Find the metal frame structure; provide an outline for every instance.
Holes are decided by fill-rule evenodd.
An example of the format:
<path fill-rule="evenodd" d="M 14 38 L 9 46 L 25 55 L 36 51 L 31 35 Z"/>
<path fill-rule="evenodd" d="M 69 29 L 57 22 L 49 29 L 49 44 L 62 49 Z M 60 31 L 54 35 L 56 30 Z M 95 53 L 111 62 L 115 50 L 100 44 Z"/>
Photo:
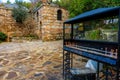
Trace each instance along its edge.
<path fill-rule="evenodd" d="M 116 75 L 115 80 L 120 80 L 120 7 L 114 7 L 110 8 L 100 8 L 95 10 L 89 11 L 85 13 L 79 15 L 71 19 L 64 22 L 63 27 L 63 76 L 65 80 L 70 79 L 70 70 L 72 67 L 73 62 L 72 59 L 73 59 L 72 55 L 75 54 L 79 56 L 85 57 L 96 61 L 98 62 L 98 70 L 97 79 L 100 80 L 99 77 L 99 63 L 108 64 L 106 65 L 114 66 L 116 70 Z M 119 23 L 118 28 L 119 26 L 118 35 L 118 42 L 112 42 L 102 41 L 86 40 L 79 40 L 73 39 L 73 24 L 84 21 L 88 21 L 92 19 L 92 20 L 96 19 L 103 18 L 111 16 L 116 16 L 117 14 L 119 21 Z M 117 53 L 117 58 L 115 58 L 107 56 L 100 54 L 101 53 L 105 54 L 105 50 L 100 50 L 104 48 L 105 49 L 106 47 L 110 49 L 115 49 L 119 50 L 117 51 L 118 55 Z M 71 26 L 71 38 L 69 39 L 65 39 L 65 28 L 66 24 L 70 24 Z M 106 80 L 108 80 L 108 74 L 106 74 Z M 107 72 L 107 69 L 106 70 Z"/>

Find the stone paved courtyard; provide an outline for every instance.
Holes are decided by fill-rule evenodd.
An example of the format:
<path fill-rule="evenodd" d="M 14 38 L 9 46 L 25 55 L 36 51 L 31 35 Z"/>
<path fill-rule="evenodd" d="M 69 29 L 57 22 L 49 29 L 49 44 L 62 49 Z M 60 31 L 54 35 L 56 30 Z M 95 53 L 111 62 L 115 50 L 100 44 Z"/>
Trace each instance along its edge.
<path fill-rule="evenodd" d="M 1 43 L 0 46 L 0 80 L 63 80 L 62 77 L 62 41 L 43 42 L 41 41 L 32 41 L 34 42 L 29 42 L 17 43 L 13 42 L 7 43 Z"/>

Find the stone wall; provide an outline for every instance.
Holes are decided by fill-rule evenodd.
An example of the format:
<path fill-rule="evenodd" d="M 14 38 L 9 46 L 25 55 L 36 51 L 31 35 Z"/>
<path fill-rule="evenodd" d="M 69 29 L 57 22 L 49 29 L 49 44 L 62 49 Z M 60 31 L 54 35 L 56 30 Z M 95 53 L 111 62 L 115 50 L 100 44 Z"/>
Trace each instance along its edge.
<path fill-rule="evenodd" d="M 40 31 L 41 38 L 43 41 L 54 40 L 62 39 L 62 37 L 63 33 L 62 35 L 63 29 L 63 23 L 67 18 L 68 20 L 68 15 L 69 15 L 68 11 L 64 9 L 59 7 L 59 6 L 54 5 L 56 4 L 43 4 L 38 11 L 37 13 L 36 11 L 36 15 L 40 16 L 37 18 L 39 19 L 36 19 L 38 23 L 39 26 L 38 27 Z M 57 20 L 57 11 L 60 10 L 62 11 L 62 20 Z"/>
<path fill-rule="evenodd" d="M 2 32 L 8 35 L 8 40 L 9 42 L 9 38 L 13 36 L 21 36 L 22 35 L 21 32 L 22 34 L 21 30 L 22 31 L 19 27 L 20 25 L 16 23 L 17 22 L 13 19 L 12 14 L 12 13 L 11 9 L 8 9 L 4 7 L 0 7 L 0 32 Z"/>
<path fill-rule="evenodd" d="M 7 41 L 10 41 L 10 38 L 15 37 L 19 37 L 24 36 L 30 32 L 27 31 L 29 31 L 27 27 L 24 27 L 27 25 L 21 24 L 16 22 L 15 20 L 12 16 L 12 9 L 9 9 L 2 6 L 1 8 L 0 6 L 0 32 L 1 32 L 5 33 L 8 37 Z"/>
<path fill-rule="evenodd" d="M 35 20 L 37 23 L 37 27 L 34 28 L 34 34 L 36 34 L 40 37 L 39 38 L 43 40 L 43 41 L 56 40 L 62 39 L 63 35 L 62 32 L 63 34 L 63 22 L 68 19 L 68 15 L 69 15 L 68 11 L 56 5 L 51 3 L 52 4 L 44 3 L 43 5 L 39 7 L 39 9 L 35 12 L 34 16 Z M 8 35 L 8 40 L 9 42 L 9 38 L 16 36 L 16 37 L 23 36 L 25 33 L 26 32 L 28 31 L 27 28 L 24 27 L 24 25 L 16 23 L 17 22 L 13 19 L 12 14 L 12 10 L 4 7 L 0 7 L 0 31 L 3 32 Z M 57 20 L 57 11 L 60 10 L 62 11 L 62 20 Z"/>

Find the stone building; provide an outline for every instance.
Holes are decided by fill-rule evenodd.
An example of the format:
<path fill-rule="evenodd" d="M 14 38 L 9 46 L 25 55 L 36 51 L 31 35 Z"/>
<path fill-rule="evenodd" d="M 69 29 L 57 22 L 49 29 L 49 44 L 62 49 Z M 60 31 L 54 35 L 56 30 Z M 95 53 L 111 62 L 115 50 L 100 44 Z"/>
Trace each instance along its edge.
<path fill-rule="evenodd" d="M 63 23 L 67 18 L 68 20 L 68 15 L 69 15 L 68 11 L 63 8 L 61 8 L 57 5 L 53 3 L 49 2 L 49 0 L 42 0 L 42 2 L 41 6 L 37 7 L 39 8 L 34 9 L 32 13 L 33 13 L 33 16 L 38 25 L 37 30 L 36 28 L 36 32 L 43 41 L 53 40 L 57 40 L 62 39 L 62 35 Z"/>
<path fill-rule="evenodd" d="M 34 34 L 37 34 L 41 40 L 45 41 L 52 40 L 57 40 L 62 39 L 62 31 L 63 23 L 67 18 L 68 20 L 68 11 L 63 8 L 61 8 L 57 5 L 49 2 L 51 0 L 42 0 L 42 5 L 32 11 L 32 14 L 34 19 L 37 23 L 37 27 L 34 27 Z M 26 29 L 20 26 L 24 26 L 17 23 L 16 22 L 14 18 L 13 20 L 12 13 L 12 8 L 16 6 L 17 7 L 16 5 L 10 4 L 9 5 L 1 6 L 0 7 L 0 32 L 3 32 L 8 35 L 8 40 L 9 42 L 9 38 L 24 36 L 25 31 L 26 33 L 27 27 Z"/>

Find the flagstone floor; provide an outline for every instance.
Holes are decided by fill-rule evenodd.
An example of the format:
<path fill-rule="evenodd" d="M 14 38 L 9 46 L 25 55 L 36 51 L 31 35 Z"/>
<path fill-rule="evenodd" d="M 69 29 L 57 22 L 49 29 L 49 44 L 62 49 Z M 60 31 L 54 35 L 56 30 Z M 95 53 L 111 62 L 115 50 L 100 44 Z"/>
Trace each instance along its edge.
<path fill-rule="evenodd" d="M 37 41 L 27 42 L 19 43 L 15 42 L 3 43 L 0 44 L 0 80 L 63 80 L 62 77 L 62 40 L 58 41 L 54 41 L 48 42 Z M 80 63 L 74 63 L 78 65 Z"/>

